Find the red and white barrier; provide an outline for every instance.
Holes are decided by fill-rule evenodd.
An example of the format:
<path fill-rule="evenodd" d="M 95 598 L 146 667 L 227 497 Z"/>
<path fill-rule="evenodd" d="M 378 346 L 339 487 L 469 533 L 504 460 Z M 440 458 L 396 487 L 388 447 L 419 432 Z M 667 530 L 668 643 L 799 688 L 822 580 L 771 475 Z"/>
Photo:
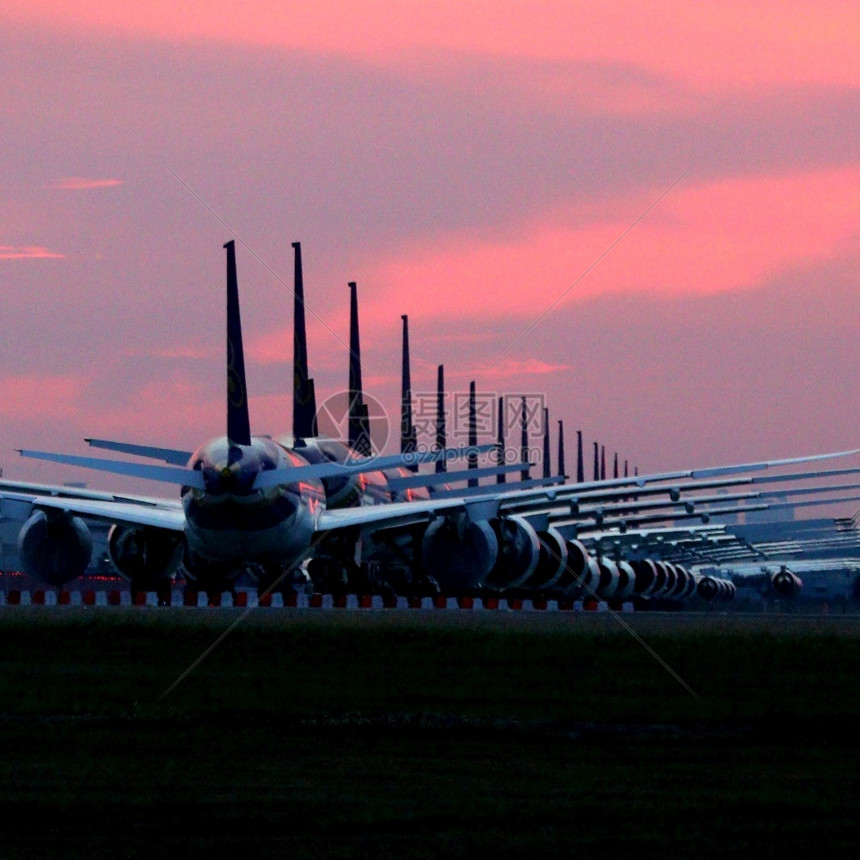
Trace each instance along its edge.
<path fill-rule="evenodd" d="M 203 591 L 173 589 L 169 596 L 169 606 L 203 609 L 212 607 L 233 608 L 258 607 L 262 608 L 331 609 L 357 610 L 366 609 L 493 611 L 553 612 L 612 611 L 633 612 L 632 602 L 609 606 L 606 602 L 588 601 L 550 600 L 538 597 L 530 599 L 489 596 L 484 598 L 470 596 L 452 597 L 416 597 L 348 594 L 307 594 L 257 593 L 253 591 L 225 592 L 210 595 Z M 128 607 L 147 608 L 160 606 L 156 592 L 140 592 L 133 594 L 127 590 L 35 591 L 11 589 L 0 593 L 0 606 L 91 607 L 95 608 Z"/>

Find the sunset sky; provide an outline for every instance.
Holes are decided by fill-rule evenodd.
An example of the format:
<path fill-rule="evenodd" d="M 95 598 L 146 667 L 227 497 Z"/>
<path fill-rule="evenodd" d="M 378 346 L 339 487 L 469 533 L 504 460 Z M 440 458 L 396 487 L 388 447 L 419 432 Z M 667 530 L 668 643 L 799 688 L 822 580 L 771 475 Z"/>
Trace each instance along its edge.
<path fill-rule="evenodd" d="M 119 3 L 29 0 L 0 10 L 2 157 L 0 241 L 0 461 L 5 477 L 111 485 L 112 480 L 19 459 L 15 447 L 84 452 L 84 435 L 187 448 L 224 432 L 224 241 L 236 239 L 253 429 L 264 434 L 287 431 L 291 417 L 292 241 L 303 245 L 312 371 L 319 399 L 342 390 L 347 382 L 348 280 L 358 281 L 366 388 L 398 417 L 400 314 L 409 314 L 415 392 L 433 392 L 439 362 L 453 391 L 476 379 L 480 392 L 545 395 L 553 425 L 562 418 L 570 445 L 578 428 L 645 472 L 860 448 L 860 6 L 849 2 L 446 2 L 255 2 L 251 0 Z"/>

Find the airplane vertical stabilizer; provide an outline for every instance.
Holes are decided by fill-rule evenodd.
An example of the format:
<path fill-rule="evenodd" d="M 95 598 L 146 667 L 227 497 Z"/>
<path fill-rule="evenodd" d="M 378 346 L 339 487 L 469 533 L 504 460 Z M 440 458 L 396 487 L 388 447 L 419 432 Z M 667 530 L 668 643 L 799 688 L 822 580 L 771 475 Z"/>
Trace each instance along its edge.
<path fill-rule="evenodd" d="M 576 479 L 578 483 L 584 483 L 584 470 L 583 447 L 583 442 L 582 431 L 578 429 L 577 434 L 577 477 Z"/>
<path fill-rule="evenodd" d="M 402 454 L 413 453 L 417 451 L 417 435 L 415 426 L 413 421 L 410 360 L 409 349 L 408 316 L 402 314 L 403 328 L 402 360 L 401 411 L 401 435 L 400 450 Z M 413 472 L 419 472 L 416 464 L 409 467 Z"/>
<path fill-rule="evenodd" d="M 521 407 L 521 462 L 525 463 L 529 463 L 528 438 L 528 422 L 526 398 L 523 395 Z M 530 474 L 528 468 L 524 468 L 522 472 L 522 481 L 529 480 Z"/>
<path fill-rule="evenodd" d="M 477 446 L 477 420 L 476 397 L 476 385 L 475 381 L 470 381 L 469 398 L 468 431 L 468 444 L 469 448 L 474 450 Z M 468 468 L 471 470 L 476 470 L 478 466 L 478 461 L 477 454 L 468 454 Z M 469 487 L 477 487 L 479 483 L 477 479 L 469 479 L 468 484 Z"/>
<path fill-rule="evenodd" d="M 318 436 L 314 384 L 309 375 L 302 264 L 300 243 L 295 241 L 292 245 L 295 252 L 294 281 L 294 353 L 293 362 L 294 372 L 293 395 L 293 434 L 294 440 Z"/>
<path fill-rule="evenodd" d="M 444 392 L 444 365 L 439 365 L 437 375 L 437 409 L 436 432 L 436 447 L 440 452 L 446 448 L 446 432 L 445 415 Z M 437 461 L 434 469 L 438 473 L 447 471 L 447 466 L 444 458 Z"/>
<path fill-rule="evenodd" d="M 544 412 L 543 460 L 543 468 L 542 477 L 547 478 L 551 477 L 550 442 L 549 419 L 548 412 L 548 408 L 544 407 Z"/>
<path fill-rule="evenodd" d="M 227 252 L 227 438 L 236 445 L 250 445 L 250 426 L 244 360 L 238 290 L 235 249 L 235 244 L 232 240 L 223 245 Z"/>
<path fill-rule="evenodd" d="M 557 474 L 562 477 L 565 477 L 565 461 L 564 438 L 563 421 L 558 419 L 558 469 Z"/>
<path fill-rule="evenodd" d="M 498 397 L 498 412 L 497 416 L 498 424 L 497 430 L 498 438 L 498 447 L 497 462 L 500 466 L 505 465 L 506 460 L 505 439 L 505 424 L 504 397 Z M 504 472 L 500 472 L 496 477 L 497 484 L 502 484 L 506 483 L 506 476 Z"/>
<path fill-rule="evenodd" d="M 357 296 L 357 284 L 350 281 L 350 339 L 349 386 L 348 446 L 363 456 L 371 456 L 373 452 L 370 436 L 368 409 L 363 400 L 363 393 Z"/>

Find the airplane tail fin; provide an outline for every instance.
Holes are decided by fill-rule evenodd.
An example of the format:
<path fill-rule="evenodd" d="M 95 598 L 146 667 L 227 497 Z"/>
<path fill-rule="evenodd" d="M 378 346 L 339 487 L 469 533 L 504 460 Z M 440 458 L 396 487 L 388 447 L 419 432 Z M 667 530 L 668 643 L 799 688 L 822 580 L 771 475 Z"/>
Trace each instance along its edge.
<path fill-rule="evenodd" d="M 250 427 L 239 304 L 235 249 L 235 244 L 232 240 L 223 245 L 227 252 L 227 435 L 229 440 L 237 445 L 250 445 Z"/>
<path fill-rule="evenodd" d="M 520 458 L 523 463 L 528 463 L 528 422 L 526 396 L 523 396 L 521 406 L 521 420 L 520 424 L 521 436 L 521 456 Z M 522 473 L 522 481 L 527 481 L 530 477 L 530 473 L 528 469 L 524 469 Z"/>
<path fill-rule="evenodd" d="M 468 429 L 468 444 L 471 450 L 477 448 L 477 418 L 476 395 L 476 385 L 475 381 L 470 381 L 469 398 Z M 478 469 L 478 459 L 476 454 L 470 454 L 468 458 L 468 466 L 469 470 L 474 471 Z M 473 487 L 479 486 L 479 481 L 476 477 L 469 480 L 468 486 Z"/>
<path fill-rule="evenodd" d="M 295 252 L 294 277 L 294 354 L 293 363 L 294 367 L 293 408 L 293 434 L 294 440 L 318 436 L 314 383 L 309 374 L 303 281 L 303 275 L 300 243 L 295 241 L 292 245 Z"/>
<path fill-rule="evenodd" d="M 558 420 L 558 457 L 557 474 L 562 477 L 566 477 L 565 464 L 564 428 L 562 420 Z"/>
<path fill-rule="evenodd" d="M 401 436 L 400 449 L 403 454 L 415 452 L 417 448 L 417 434 L 413 420 L 411 390 L 411 375 L 409 349 L 408 322 L 408 315 L 402 315 L 403 327 L 402 358 L 401 412 Z M 418 472 L 417 465 L 410 467 L 412 471 Z"/>
<path fill-rule="evenodd" d="M 543 447 L 543 471 L 542 475 L 545 479 L 551 477 L 550 433 L 549 424 L 549 417 L 548 408 L 544 407 L 544 424 Z"/>
<path fill-rule="evenodd" d="M 368 408 L 363 399 L 363 394 L 357 297 L 357 284 L 350 281 L 350 336 L 348 442 L 349 447 L 365 457 L 372 455 Z"/>
<path fill-rule="evenodd" d="M 504 398 L 499 396 L 498 400 L 497 423 L 498 442 L 497 465 L 504 466 L 506 462 L 505 433 L 504 421 L 505 419 Z M 502 484 L 506 483 L 505 473 L 501 469 L 497 475 L 496 480 L 498 484 Z"/>
<path fill-rule="evenodd" d="M 436 448 L 441 451 L 446 448 L 446 430 L 445 415 L 444 392 L 444 366 L 439 364 L 437 372 L 437 409 L 436 432 Z M 445 460 L 440 460 L 436 463 L 435 472 L 443 472 L 447 471 Z"/>

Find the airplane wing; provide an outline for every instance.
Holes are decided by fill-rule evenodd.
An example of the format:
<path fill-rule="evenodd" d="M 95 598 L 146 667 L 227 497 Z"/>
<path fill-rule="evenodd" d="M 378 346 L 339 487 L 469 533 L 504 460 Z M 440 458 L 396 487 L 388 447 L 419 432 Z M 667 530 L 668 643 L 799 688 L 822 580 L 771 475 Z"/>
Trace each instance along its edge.
<path fill-rule="evenodd" d="M 21 484 L 8 486 L 9 482 L 0 481 L 0 517 L 25 521 L 33 509 L 53 509 L 73 515 L 111 524 L 134 526 L 146 526 L 182 533 L 185 523 L 184 511 L 178 500 L 126 497 L 69 488 L 44 487 L 45 490 L 61 491 L 56 493 L 27 491 Z"/>

